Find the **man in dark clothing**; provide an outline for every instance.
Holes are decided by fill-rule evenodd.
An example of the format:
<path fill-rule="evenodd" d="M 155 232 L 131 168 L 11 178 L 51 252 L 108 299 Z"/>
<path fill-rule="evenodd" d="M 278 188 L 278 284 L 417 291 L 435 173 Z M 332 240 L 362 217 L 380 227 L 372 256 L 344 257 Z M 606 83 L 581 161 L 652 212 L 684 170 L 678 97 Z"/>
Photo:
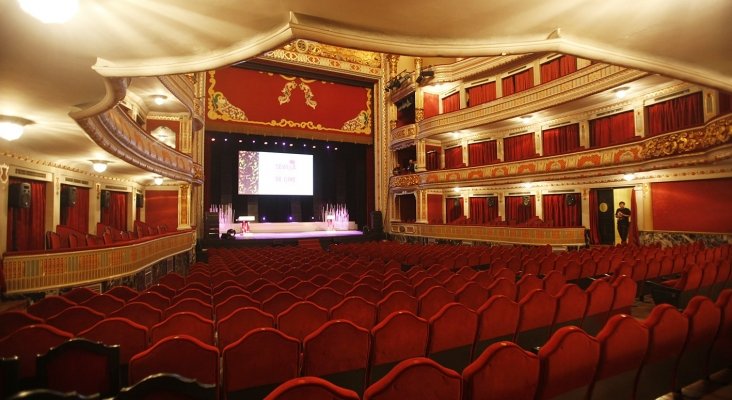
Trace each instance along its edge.
<path fill-rule="evenodd" d="M 627 240 L 629 229 L 629 219 L 631 215 L 631 210 L 625 207 L 625 203 L 620 201 L 619 206 L 616 212 L 615 216 L 617 220 L 617 227 L 621 240 L 621 244 L 627 244 Z"/>

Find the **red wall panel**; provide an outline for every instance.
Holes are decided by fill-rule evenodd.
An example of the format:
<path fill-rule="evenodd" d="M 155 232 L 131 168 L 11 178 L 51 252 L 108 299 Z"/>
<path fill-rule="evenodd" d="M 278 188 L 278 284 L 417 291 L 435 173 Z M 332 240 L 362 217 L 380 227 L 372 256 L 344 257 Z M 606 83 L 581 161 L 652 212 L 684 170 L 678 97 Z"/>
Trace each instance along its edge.
<path fill-rule="evenodd" d="M 145 192 L 144 206 L 145 210 L 145 222 L 153 226 L 167 225 L 168 232 L 177 230 L 178 224 L 178 190 L 149 190 Z"/>
<path fill-rule="evenodd" d="M 729 205 L 732 197 L 732 179 L 725 179 L 652 183 L 651 189 L 653 224 L 655 230 L 702 232 L 720 232 L 727 233 L 732 232 L 732 210 Z"/>

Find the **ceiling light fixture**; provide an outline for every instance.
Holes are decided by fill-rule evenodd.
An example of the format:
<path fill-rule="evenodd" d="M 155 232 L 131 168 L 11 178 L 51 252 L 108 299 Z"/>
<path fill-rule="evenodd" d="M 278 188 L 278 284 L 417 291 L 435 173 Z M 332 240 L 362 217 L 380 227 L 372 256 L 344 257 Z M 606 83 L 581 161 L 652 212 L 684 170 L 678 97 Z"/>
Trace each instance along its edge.
<path fill-rule="evenodd" d="M 60 24 L 69 21 L 79 10 L 79 0 L 18 0 L 19 4 L 22 10 L 44 23 L 51 24 Z"/>
<path fill-rule="evenodd" d="M 23 133 L 25 126 L 34 123 L 31 121 L 23 118 L 11 116 L 0 115 L 0 137 L 6 140 L 10 141 L 15 140 L 21 137 Z"/>
<path fill-rule="evenodd" d="M 635 179 L 636 178 L 635 174 L 632 173 L 628 173 L 623 175 L 623 179 L 626 181 L 631 181 Z"/>
<path fill-rule="evenodd" d="M 615 90 L 614 89 L 615 97 L 619 99 L 623 99 L 626 96 L 629 89 L 628 87 L 622 87 Z"/>
<path fill-rule="evenodd" d="M 524 124 L 529 124 L 533 120 L 533 116 L 531 115 L 523 115 L 525 116 L 521 116 L 521 119 Z"/>
<path fill-rule="evenodd" d="M 108 164 L 111 162 L 104 160 L 91 160 L 93 170 L 99 173 L 103 173 L 107 170 Z"/>
<path fill-rule="evenodd" d="M 157 184 L 158 186 L 162 184 L 164 180 L 164 178 L 160 176 L 155 176 L 153 180 L 156 186 Z"/>
<path fill-rule="evenodd" d="M 152 96 L 153 102 L 157 105 L 163 105 L 167 100 L 167 96 L 163 95 L 154 95 Z"/>

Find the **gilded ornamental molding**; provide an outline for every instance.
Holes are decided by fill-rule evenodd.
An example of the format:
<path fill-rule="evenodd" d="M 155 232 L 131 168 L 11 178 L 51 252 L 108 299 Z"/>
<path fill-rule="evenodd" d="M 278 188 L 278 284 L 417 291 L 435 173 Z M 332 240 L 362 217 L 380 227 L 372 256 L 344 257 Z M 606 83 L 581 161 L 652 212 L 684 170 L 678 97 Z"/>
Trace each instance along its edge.
<path fill-rule="evenodd" d="M 390 187 L 397 187 L 402 188 L 411 186 L 415 186 L 420 184 L 420 176 L 416 174 L 410 174 L 406 175 L 400 175 L 391 177 L 390 183 Z"/>
<path fill-rule="evenodd" d="M 382 75 L 381 57 L 380 53 L 339 47 L 320 43 L 311 40 L 297 39 L 277 49 L 264 53 L 259 59 L 274 60 L 279 62 L 304 64 L 321 69 L 334 70 L 351 74 L 373 76 L 377 77 Z"/>
<path fill-rule="evenodd" d="M 391 222 L 389 229 L 391 234 L 446 239 L 515 244 L 570 246 L 580 246 L 585 245 L 585 228 L 544 228 L 493 226 L 432 224 L 416 224 Z"/>
<path fill-rule="evenodd" d="M 732 119 L 731 115 L 724 118 L 716 120 L 704 127 L 680 132 L 676 132 L 658 137 L 654 137 L 644 142 L 641 151 L 641 157 L 645 159 L 674 156 L 677 155 L 696 152 L 727 143 L 732 139 L 732 127 L 730 123 Z"/>

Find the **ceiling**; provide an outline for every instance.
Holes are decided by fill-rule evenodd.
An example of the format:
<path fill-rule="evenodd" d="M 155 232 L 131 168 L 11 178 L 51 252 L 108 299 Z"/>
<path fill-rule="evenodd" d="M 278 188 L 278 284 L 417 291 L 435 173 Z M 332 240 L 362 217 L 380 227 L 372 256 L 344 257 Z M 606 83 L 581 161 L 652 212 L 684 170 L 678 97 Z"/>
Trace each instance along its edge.
<path fill-rule="evenodd" d="M 35 122 L 18 141 L 0 143 L 0 154 L 13 154 L 89 171 L 91 159 L 112 159 L 108 173 L 144 183 L 154 175 L 118 160 L 99 149 L 68 115 L 102 101 L 105 94 L 104 77 L 137 77 L 208 70 L 249 59 L 298 37 L 346 47 L 418 56 L 467 57 L 554 51 L 636 68 L 732 92 L 732 23 L 732 1 L 710 0 L 701 3 L 684 0 L 525 0 L 455 0 L 448 2 L 371 0 L 362 2 L 335 0 L 155 0 L 80 0 L 80 12 L 66 24 L 43 24 L 22 11 L 15 0 L 2 0 L 0 36 L 5 39 L 0 48 L 0 114 L 24 117 Z M 143 99 L 150 99 L 150 85 L 138 83 L 131 88 Z"/>

